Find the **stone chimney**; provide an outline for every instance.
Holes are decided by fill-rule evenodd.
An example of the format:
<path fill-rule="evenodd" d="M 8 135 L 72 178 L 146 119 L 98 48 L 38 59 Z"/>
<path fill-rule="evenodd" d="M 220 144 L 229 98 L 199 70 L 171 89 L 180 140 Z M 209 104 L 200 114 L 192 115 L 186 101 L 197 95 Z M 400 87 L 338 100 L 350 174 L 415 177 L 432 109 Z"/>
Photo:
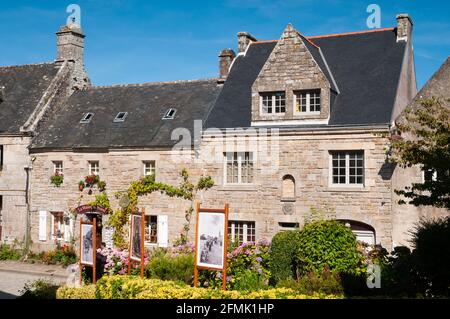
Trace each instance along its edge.
<path fill-rule="evenodd" d="M 398 14 L 396 18 L 397 20 L 397 42 L 401 41 L 405 41 L 406 42 L 411 39 L 413 24 L 412 20 L 409 16 L 408 14 Z"/>
<path fill-rule="evenodd" d="M 227 78 L 232 63 L 236 55 L 234 51 L 231 49 L 225 49 L 220 52 L 219 57 L 219 66 L 220 78 L 224 80 Z"/>
<path fill-rule="evenodd" d="M 251 42 L 256 42 L 257 40 L 257 39 L 247 32 L 240 32 L 237 34 L 238 38 L 238 52 L 240 53 L 245 52 L 247 48 Z"/>
<path fill-rule="evenodd" d="M 84 40 L 85 36 L 82 31 L 80 27 L 76 24 L 70 24 L 61 27 L 59 31 L 56 33 L 57 37 L 57 62 L 62 62 L 66 60 L 73 61 L 81 62 L 83 65 L 84 51 Z"/>

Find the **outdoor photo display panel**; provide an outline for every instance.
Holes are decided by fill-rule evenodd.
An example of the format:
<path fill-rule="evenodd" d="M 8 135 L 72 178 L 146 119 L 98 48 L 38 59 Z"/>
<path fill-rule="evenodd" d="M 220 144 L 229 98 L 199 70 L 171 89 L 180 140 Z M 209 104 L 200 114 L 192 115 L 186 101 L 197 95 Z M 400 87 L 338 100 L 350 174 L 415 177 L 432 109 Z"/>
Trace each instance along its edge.
<path fill-rule="evenodd" d="M 131 259 L 135 260 L 136 261 L 141 261 L 142 238 L 142 216 L 140 215 L 131 215 L 132 217 L 132 223 L 131 232 L 132 230 L 131 239 L 132 242 L 131 247 Z"/>
<path fill-rule="evenodd" d="M 81 245 L 81 263 L 85 265 L 88 265 L 93 266 L 94 262 L 93 253 L 94 255 L 94 226 L 91 224 L 82 224 L 81 227 L 81 236 L 82 240 Z"/>
<path fill-rule="evenodd" d="M 225 231 L 225 213 L 204 212 L 200 211 L 198 217 L 197 250 L 197 266 L 201 267 L 219 269 L 223 269 L 224 267 Z"/>

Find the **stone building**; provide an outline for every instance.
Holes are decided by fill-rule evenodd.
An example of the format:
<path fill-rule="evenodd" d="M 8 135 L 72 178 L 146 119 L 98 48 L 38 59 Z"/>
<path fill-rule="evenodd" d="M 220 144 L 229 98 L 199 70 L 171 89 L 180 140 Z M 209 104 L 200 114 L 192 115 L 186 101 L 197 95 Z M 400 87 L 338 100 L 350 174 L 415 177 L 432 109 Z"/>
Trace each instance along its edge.
<path fill-rule="evenodd" d="M 128 188 L 129 183 L 152 173 L 158 181 L 178 186 L 182 169 L 187 168 L 193 182 L 208 174 L 215 180 L 214 188 L 199 193 L 196 200 L 209 207 L 221 207 L 226 203 L 230 204 L 229 231 L 232 238 L 243 242 L 272 237 L 278 231 L 299 227 L 317 215 L 340 220 L 349 226 L 362 241 L 381 244 L 388 249 L 408 242 L 408 231 L 418 219 L 417 208 L 398 205 L 394 189 L 422 177 L 420 169 L 405 171 L 388 163 L 386 157 L 387 139 L 382 135 L 391 133 L 396 119 L 416 94 L 416 84 L 412 43 L 412 21 L 407 15 L 398 15 L 396 28 L 311 37 L 300 34 L 290 23 L 277 41 L 260 41 L 245 31 L 238 34 L 238 53 L 226 48 L 219 55 L 219 77 L 214 79 L 99 87 L 91 86 L 83 67 L 83 34 L 78 26 L 63 27 L 58 34 L 58 60 L 51 64 L 0 68 L 0 85 L 4 85 L 0 119 L 0 137 L 6 168 L 0 174 L 0 193 L 3 197 L 2 224 L 4 241 L 30 234 L 34 249 L 48 249 L 58 241 L 67 242 L 77 235 L 79 217 L 72 213 L 77 207 L 92 202 L 98 191 L 79 190 L 78 184 L 86 175 L 97 174 L 106 184 L 106 192 L 114 209 L 118 209 L 121 201 L 113 195 Z M 168 246 L 177 239 L 185 222 L 185 211 L 191 203 L 186 200 L 168 197 L 157 192 L 140 198 L 139 205 L 146 211 L 146 243 L 150 246 Z M 13 108 L 20 107 L 23 120 L 16 127 L 4 130 L 14 116 Z M 56 173 L 65 175 L 59 188 L 50 183 L 50 177 Z M 104 239 L 110 235 L 104 226 Z M 16 70 L 27 72 L 19 77 Z"/>

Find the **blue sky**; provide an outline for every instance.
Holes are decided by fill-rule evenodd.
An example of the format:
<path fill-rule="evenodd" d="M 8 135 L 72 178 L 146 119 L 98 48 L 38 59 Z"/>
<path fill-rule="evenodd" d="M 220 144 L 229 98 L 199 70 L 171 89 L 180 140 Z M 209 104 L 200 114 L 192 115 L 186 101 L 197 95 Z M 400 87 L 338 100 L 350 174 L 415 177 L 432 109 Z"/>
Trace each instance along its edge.
<path fill-rule="evenodd" d="M 371 3 L 377 3 L 382 9 L 382 27 L 392 27 L 396 25 L 395 17 L 397 13 L 407 12 L 412 16 L 414 23 L 414 43 L 418 83 L 419 89 L 450 54 L 450 1 L 398 0 L 382 1 L 344 0 L 285 0 L 159 1 L 119 0 L 100 1 L 86 0 L 72 1 L 19 1 L 0 0 L 0 39 L 2 44 L 0 52 L 0 66 L 52 61 L 56 55 L 55 33 L 60 26 L 64 24 L 68 15 L 65 10 L 70 3 L 80 4 L 82 27 L 86 35 L 85 63 L 91 79 L 95 85 L 103 85 L 216 77 L 218 70 L 218 54 L 222 48 L 237 48 L 236 32 L 247 31 L 259 39 L 278 39 L 289 21 L 304 35 L 315 35 L 365 30 L 367 17 L 366 8 Z"/>

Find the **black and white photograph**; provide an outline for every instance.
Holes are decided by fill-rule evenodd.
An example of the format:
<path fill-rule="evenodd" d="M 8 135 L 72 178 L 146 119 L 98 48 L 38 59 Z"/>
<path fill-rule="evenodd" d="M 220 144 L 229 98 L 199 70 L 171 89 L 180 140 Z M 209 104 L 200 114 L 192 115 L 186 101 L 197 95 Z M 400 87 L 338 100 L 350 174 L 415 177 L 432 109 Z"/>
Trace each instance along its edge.
<path fill-rule="evenodd" d="M 94 235 L 93 237 L 94 230 L 93 225 L 87 224 L 83 224 L 82 227 L 82 232 L 81 236 L 82 236 L 81 258 L 81 263 L 87 265 L 93 265 L 93 243 Z"/>
<path fill-rule="evenodd" d="M 139 215 L 132 215 L 132 232 L 131 237 L 132 241 L 131 248 L 131 259 L 139 261 L 141 260 L 142 232 L 141 233 L 142 227 L 142 217 Z"/>
<path fill-rule="evenodd" d="M 213 213 L 199 212 L 198 220 L 199 226 L 198 224 L 197 244 L 198 242 L 197 251 L 197 266 L 222 269 L 224 265 L 223 259 L 224 251 L 225 216 L 223 213 Z"/>

